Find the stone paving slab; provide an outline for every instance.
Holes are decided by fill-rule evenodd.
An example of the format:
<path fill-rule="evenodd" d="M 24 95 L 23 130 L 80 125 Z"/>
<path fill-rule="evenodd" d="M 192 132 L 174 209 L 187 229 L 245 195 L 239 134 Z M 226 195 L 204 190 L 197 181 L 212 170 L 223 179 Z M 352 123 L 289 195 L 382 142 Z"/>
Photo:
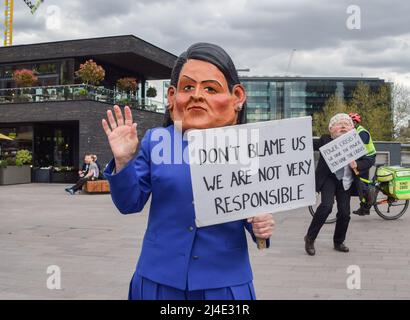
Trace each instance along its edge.
<path fill-rule="evenodd" d="M 0 186 L 0 299 L 127 299 L 129 282 L 137 261 L 147 220 L 148 205 L 142 213 L 124 216 L 119 213 L 113 204 L 109 195 L 92 195 L 82 194 L 71 196 L 64 191 L 65 184 L 25 184 L 27 185 Z M 410 212 L 397 221 L 385 221 L 373 212 L 367 217 L 352 216 L 346 243 L 351 249 L 349 253 L 339 253 L 332 249 L 333 225 L 325 225 L 316 242 L 317 256 L 309 257 L 304 251 L 303 237 L 311 219 L 305 207 L 288 212 L 275 215 L 276 225 L 270 249 L 259 251 L 248 237 L 249 247 L 254 274 L 254 283 L 258 299 L 410 299 Z M 49 290 L 46 286 L 48 275 L 47 268 L 51 265 L 58 265 L 61 269 L 61 290 Z M 346 269 L 352 264 L 360 267 L 361 289 L 348 289 L 346 282 L 349 276 Z M 352 209 L 358 205 L 353 198 Z"/>

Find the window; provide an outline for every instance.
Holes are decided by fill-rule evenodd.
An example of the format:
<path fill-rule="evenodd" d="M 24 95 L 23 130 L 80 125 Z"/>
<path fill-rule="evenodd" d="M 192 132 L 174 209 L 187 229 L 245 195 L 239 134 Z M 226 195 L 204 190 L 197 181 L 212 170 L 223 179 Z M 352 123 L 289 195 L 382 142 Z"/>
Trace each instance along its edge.
<path fill-rule="evenodd" d="M 57 73 L 57 63 L 43 63 L 41 64 L 34 64 L 32 68 L 35 71 L 40 75 L 43 74 L 53 74 Z"/>
<path fill-rule="evenodd" d="M 6 140 L 2 140 L 0 147 L 0 159 L 12 158 L 16 156 L 17 151 L 22 149 L 26 149 L 32 152 L 33 136 L 33 126 L 0 126 L 0 133 L 1 133 L 13 139 L 12 141 Z"/>

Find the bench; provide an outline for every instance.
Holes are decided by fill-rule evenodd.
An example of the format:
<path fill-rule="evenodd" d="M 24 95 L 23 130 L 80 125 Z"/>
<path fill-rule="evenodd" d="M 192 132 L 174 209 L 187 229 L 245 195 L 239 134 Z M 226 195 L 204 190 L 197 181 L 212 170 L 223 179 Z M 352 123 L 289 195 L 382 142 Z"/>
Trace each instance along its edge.
<path fill-rule="evenodd" d="M 106 180 L 95 180 L 93 181 L 87 181 L 84 185 L 83 190 L 88 193 L 110 193 L 110 189 L 109 182 Z"/>

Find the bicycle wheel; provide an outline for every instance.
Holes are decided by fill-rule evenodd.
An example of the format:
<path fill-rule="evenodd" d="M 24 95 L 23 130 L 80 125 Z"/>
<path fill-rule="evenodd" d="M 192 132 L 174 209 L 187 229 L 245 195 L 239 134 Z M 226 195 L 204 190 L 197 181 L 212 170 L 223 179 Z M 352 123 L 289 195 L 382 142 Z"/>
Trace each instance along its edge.
<path fill-rule="evenodd" d="M 377 192 L 377 199 L 374 207 L 377 214 L 384 219 L 389 220 L 394 220 L 400 218 L 406 211 L 409 205 L 409 200 L 398 200 L 393 198 L 386 195 L 379 189 Z"/>
<path fill-rule="evenodd" d="M 327 224 L 335 223 L 336 221 L 336 217 L 337 209 L 336 202 L 333 207 L 332 211 L 325 222 Z M 317 208 L 321 202 L 321 197 L 320 193 L 316 193 L 316 205 L 312 206 L 309 206 L 309 211 L 313 218 Z"/>

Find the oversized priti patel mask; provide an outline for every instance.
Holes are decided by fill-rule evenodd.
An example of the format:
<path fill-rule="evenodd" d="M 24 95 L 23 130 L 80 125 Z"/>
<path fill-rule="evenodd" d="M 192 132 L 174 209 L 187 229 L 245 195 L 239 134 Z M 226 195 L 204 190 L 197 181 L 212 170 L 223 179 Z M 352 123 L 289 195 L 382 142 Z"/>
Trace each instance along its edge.
<path fill-rule="evenodd" d="M 244 89 L 241 84 L 235 85 L 231 93 L 229 89 L 228 84 L 222 72 L 215 66 L 205 61 L 190 59 L 184 65 L 181 71 L 177 87 L 170 87 L 168 91 L 168 99 L 170 107 L 171 116 L 174 122 L 181 121 L 183 130 L 194 128 L 199 129 L 212 128 L 237 124 L 238 114 L 241 109 L 246 98 Z"/>
<path fill-rule="evenodd" d="M 198 43 L 193 45 L 177 59 L 172 72 L 171 79 L 171 85 L 168 91 L 168 109 L 165 120 L 165 127 L 173 122 L 181 122 L 183 130 L 194 128 L 202 129 L 225 126 L 240 123 L 244 123 L 244 119 L 246 103 L 246 96 L 244 88 L 240 83 L 235 67 L 229 55 L 220 47 L 212 44 L 204 43 Z"/>

